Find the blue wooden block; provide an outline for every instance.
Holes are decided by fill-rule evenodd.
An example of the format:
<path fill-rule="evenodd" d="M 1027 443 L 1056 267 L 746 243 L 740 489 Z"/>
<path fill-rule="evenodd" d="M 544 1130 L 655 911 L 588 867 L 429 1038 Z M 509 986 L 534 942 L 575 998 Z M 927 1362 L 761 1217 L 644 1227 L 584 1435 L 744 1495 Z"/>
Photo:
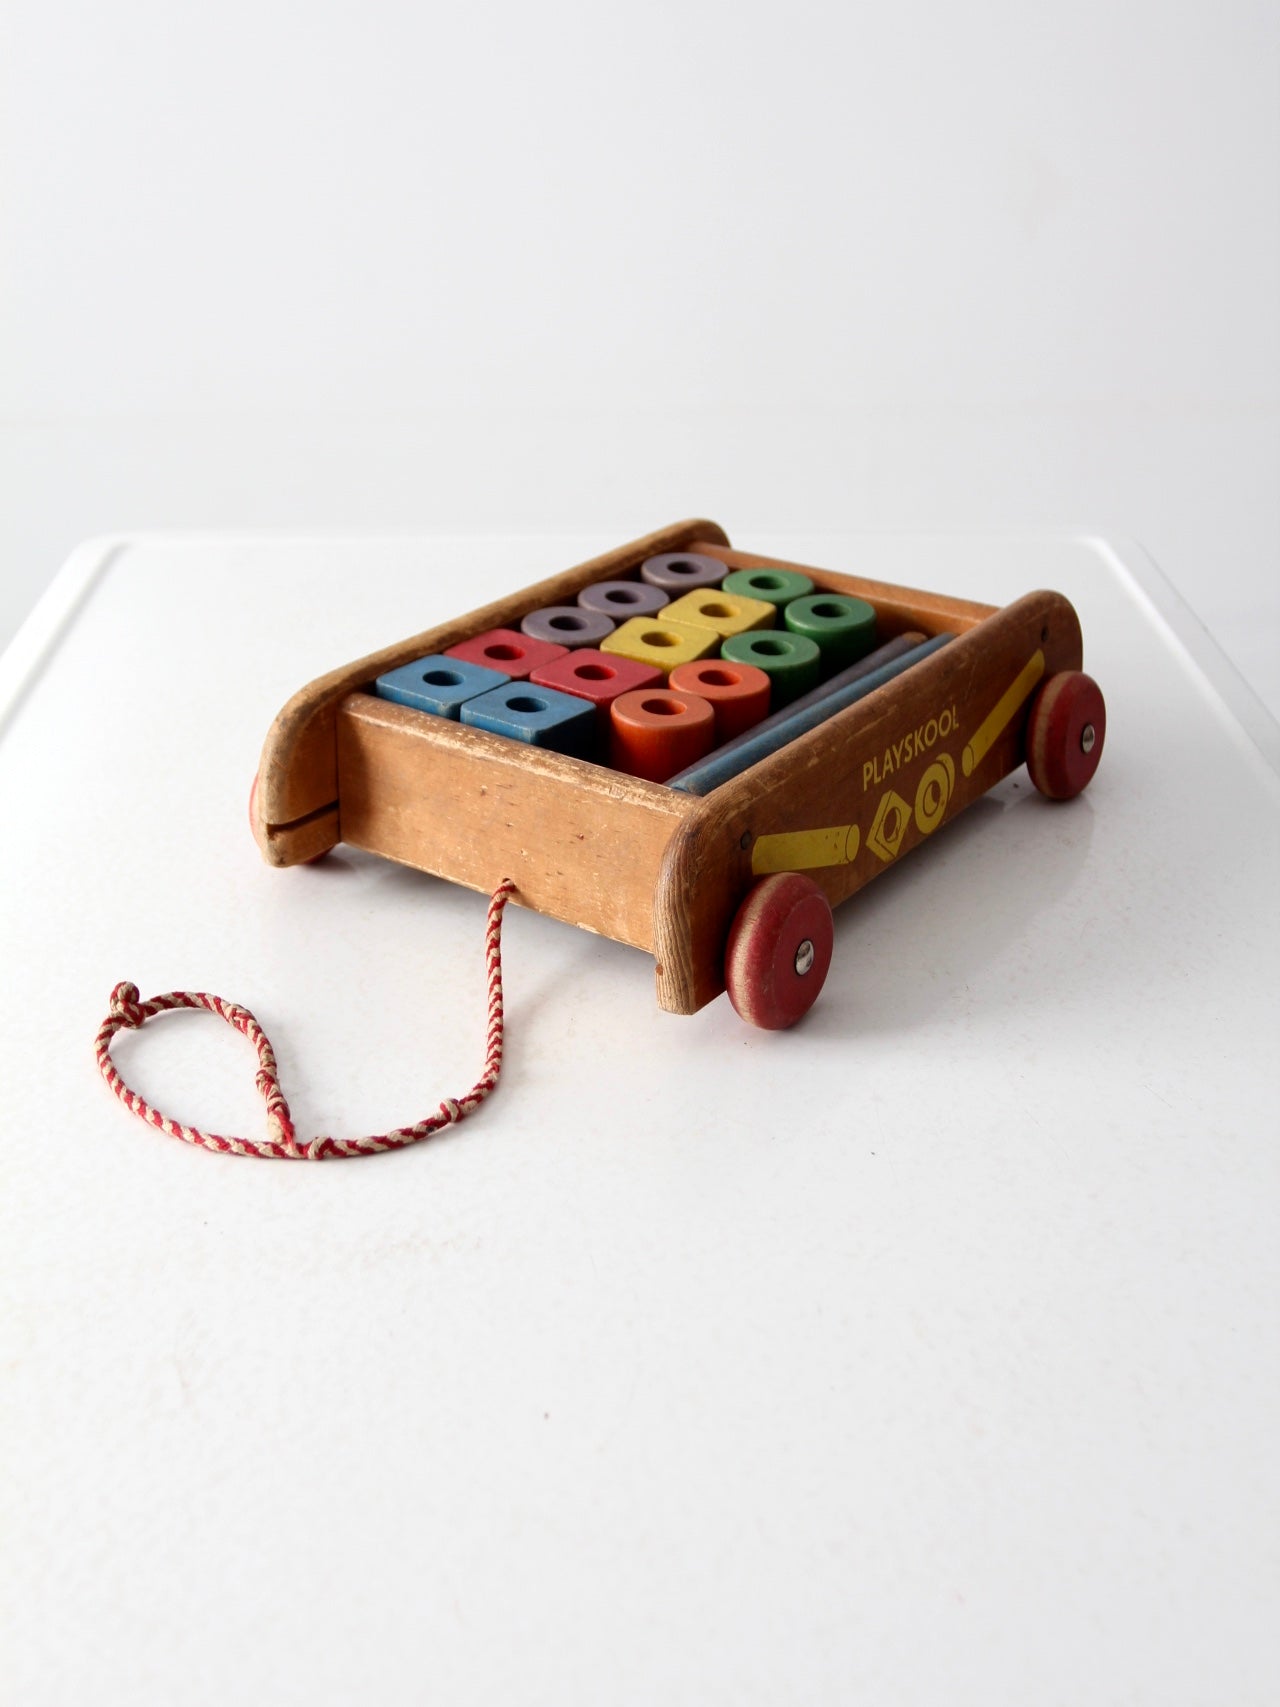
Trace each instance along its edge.
<path fill-rule="evenodd" d="M 597 718 L 594 706 L 583 699 L 530 683 L 510 681 L 465 703 L 460 711 L 462 723 L 531 744 L 588 759 L 593 758 L 596 748 Z"/>
<path fill-rule="evenodd" d="M 374 691 L 380 697 L 427 712 L 457 720 L 463 703 L 500 686 L 510 685 L 510 677 L 500 672 L 446 656 L 437 655 L 420 659 L 377 677 Z"/>

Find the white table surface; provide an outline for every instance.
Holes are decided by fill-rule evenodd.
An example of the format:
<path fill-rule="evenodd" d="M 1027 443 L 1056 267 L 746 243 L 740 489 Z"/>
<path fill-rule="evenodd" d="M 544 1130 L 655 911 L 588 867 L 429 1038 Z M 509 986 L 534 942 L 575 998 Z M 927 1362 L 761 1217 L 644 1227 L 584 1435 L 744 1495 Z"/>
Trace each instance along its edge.
<path fill-rule="evenodd" d="M 749 539 L 762 550 L 999 602 L 1045 584 L 1073 598 L 1110 712 L 1105 760 L 1085 797 L 1051 807 L 1017 775 L 838 913 L 835 961 L 819 1007 L 791 1034 L 749 1032 L 722 999 L 691 1019 L 659 1013 L 647 956 L 513 908 L 506 932 L 509 1051 L 500 1091 L 447 1137 L 393 1156 L 315 1166 L 260 1163 L 191 1151 L 130 1119 L 98 1080 L 89 1046 L 114 983 L 211 989 L 253 1007 L 273 1037 L 301 1131 L 363 1132 L 417 1117 L 471 1084 L 481 1056 L 483 898 L 342 848 L 314 869 L 269 871 L 249 839 L 244 802 L 267 723 L 290 692 L 324 670 L 614 544 L 613 540 L 203 539 L 105 541 L 81 549 L 5 660 L 0 900 L 6 980 L 0 1197 L 4 1413 L 1 1669 L 15 1703 L 486 1702 L 1264 1703 L 1280 1690 L 1277 1046 L 1280 842 L 1276 730 L 1130 552 L 1088 539 Z M 218 1130 L 261 1131 L 248 1047 L 211 1018 L 176 1015 L 116 1044 L 122 1069 L 167 1111 Z"/>

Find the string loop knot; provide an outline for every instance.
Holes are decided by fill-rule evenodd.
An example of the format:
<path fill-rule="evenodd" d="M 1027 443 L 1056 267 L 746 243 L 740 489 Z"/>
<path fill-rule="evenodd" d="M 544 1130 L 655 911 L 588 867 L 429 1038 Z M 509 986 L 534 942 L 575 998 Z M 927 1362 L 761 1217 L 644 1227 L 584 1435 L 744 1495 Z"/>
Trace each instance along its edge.
<path fill-rule="evenodd" d="M 130 981 L 122 981 L 113 988 L 110 1000 L 110 1014 L 121 1029 L 139 1029 L 146 1019 L 137 986 Z"/>
<path fill-rule="evenodd" d="M 108 1013 L 95 1038 L 95 1057 L 107 1086 L 131 1112 L 169 1135 L 210 1150 L 262 1158 L 315 1160 L 371 1154 L 405 1147 L 465 1118 L 495 1090 L 501 1070 L 504 1032 L 504 1012 L 501 963 L 501 925 L 506 903 L 517 891 L 514 881 L 504 878 L 489 900 L 485 934 L 488 1005 L 485 1060 L 481 1078 L 460 1099 L 444 1098 L 435 1113 L 414 1125 L 355 1139 L 319 1137 L 300 1147 L 291 1111 L 280 1082 L 275 1055 L 266 1033 L 249 1009 L 206 992 L 176 991 L 142 1001 L 136 985 L 125 980 L 117 984 L 111 994 Z M 265 1105 L 268 1134 L 266 1141 L 224 1136 L 182 1124 L 151 1106 L 121 1079 L 110 1052 L 111 1041 L 120 1030 L 137 1029 L 161 1012 L 179 1009 L 205 1009 L 238 1031 L 253 1045 L 260 1063 L 253 1082 Z"/>

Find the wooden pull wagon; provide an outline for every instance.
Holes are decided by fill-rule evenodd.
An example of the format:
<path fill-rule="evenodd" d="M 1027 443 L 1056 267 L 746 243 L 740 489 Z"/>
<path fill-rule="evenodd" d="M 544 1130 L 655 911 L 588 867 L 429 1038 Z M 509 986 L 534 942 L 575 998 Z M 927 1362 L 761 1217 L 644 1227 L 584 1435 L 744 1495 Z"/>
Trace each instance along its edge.
<path fill-rule="evenodd" d="M 341 841 L 486 893 L 510 876 L 522 905 L 647 951 L 655 957 L 658 1004 L 670 1013 L 693 1014 L 727 987 L 737 1010 L 755 1024 L 790 1025 L 813 1004 L 831 959 L 832 909 L 1024 762 L 1042 793 L 1066 799 L 1087 786 L 1102 752 L 1106 713 L 1098 686 L 1081 673 L 1082 638 L 1075 610 L 1061 594 L 1039 590 L 999 608 L 736 551 L 716 524 L 696 519 L 669 527 L 323 676 L 293 696 L 269 730 L 251 798 L 252 831 L 266 860 L 277 867 L 310 862 Z M 652 555 L 679 552 L 714 556 L 730 569 L 798 568 L 823 592 L 852 595 L 875 606 L 881 641 L 909 631 L 955 637 L 895 678 L 702 797 L 414 710 L 374 695 L 377 676 L 493 628 L 516 627 L 530 610 L 570 603 L 594 581 L 628 578 Z"/>

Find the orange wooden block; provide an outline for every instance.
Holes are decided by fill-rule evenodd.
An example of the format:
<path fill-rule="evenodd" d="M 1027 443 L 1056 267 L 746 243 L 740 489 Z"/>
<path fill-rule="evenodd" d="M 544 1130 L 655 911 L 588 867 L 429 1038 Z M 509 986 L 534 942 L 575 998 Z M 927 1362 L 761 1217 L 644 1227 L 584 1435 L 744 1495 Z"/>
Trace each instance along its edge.
<path fill-rule="evenodd" d="M 765 717 L 770 709 L 771 685 L 767 673 L 753 666 L 733 663 L 718 659 L 708 659 L 680 665 L 672 671 L 669 680 L 672 689 L 699 695 L 711 704 L 716 722 L 716 744 L 720 745 L 742 733 Z"/>
<path fill-rule="evenodd" d="M 660 688 L 627 692 L 613 701 L 611 713 L 610 761 L 614 769 L 661 783 L 710 752 L 716 741 L 715 716 L 709 701 L 695 694 Z"/>

